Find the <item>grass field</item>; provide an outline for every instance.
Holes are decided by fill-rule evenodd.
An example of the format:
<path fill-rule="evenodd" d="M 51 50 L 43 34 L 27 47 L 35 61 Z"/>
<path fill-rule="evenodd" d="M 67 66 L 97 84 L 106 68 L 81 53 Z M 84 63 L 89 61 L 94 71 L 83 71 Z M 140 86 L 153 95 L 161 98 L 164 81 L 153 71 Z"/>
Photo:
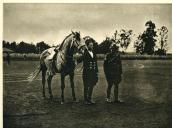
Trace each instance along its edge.
<path fill-rule="evenodd" d="M 172 96 L 172 60 L 123 60 L 123 78 L 120 87 L 120 99 L 125 102 L 121 104 L 109 104 L 105 103 L 106 90 L 107 84 L 103 72 L 102 61 L 98 61 L 99 67 L 99 81 L 94 90 L 94 101 L 96 101 L 96 105 L 90 106 L 85 106 L 83 103 L 83 87 L 82 78 L 80 69 L 81 65 L 78 66 L 75 75 L 75 86 L 76 95 L 80 102 L 78 103 L 72 103 L 71 90 L 68 77 L 66 79 L 65 98 L 67 102 L 63 105 L 60 104 L 60 79 L 59 75 L 56 75 L 53 80 L 52 87 L 54 96 L 54 100 L 52 101 L 48 99 L 43 99 L 42 96 L 41 76 L 39 75 L 32 83 L 28 85 L 26 79 L 29 74 L 34 70 L 39 63 L 38 61 L 12 61 L 10 67 L 4 62 L 3 81 L 3 96 L 4 126 L 6 128 L 172 128 L 171 117 L 172 112 L 171 108 Z M 48 98 L 48 89 L 46 85 L 46 93 Z"/>
<path fill-rule="evenodd" d="M 148 55 L 132 54 L 124 54 L 126 55 L 121 55 L 121 58 L 125 60 L 161 60 L 159 59 L 164 60 L 172 60 L 172 54 L 168 54 L 164 56 L 154 55 Z M 27 60 L 38 61 L 40 56 L 40 54 L 35 54 L 31 53 L 27 54 L 13 53 L 10 55 L 12 60 L 23 60 L 23 61 Z M 102 59 L 104 59 L 105 55 L 103 54 L 97 54 L 97 58 L 101 60 Z M 74 58 L 77 58 L 78 55 L 74 55 Z M 5 58 L 7 54 L 4 54 L 4 60 Z M 23 56 L 25 55 L 26 57 Z"/>

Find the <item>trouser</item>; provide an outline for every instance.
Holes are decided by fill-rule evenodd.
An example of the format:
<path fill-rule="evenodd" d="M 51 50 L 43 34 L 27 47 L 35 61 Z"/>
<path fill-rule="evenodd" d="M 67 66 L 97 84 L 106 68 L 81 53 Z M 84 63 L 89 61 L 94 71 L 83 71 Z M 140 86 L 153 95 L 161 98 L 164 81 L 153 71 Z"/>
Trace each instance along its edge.
<path fill-rule="evenodd" d="M 91 101 L 92 97 L 93 89 L 97 82 L 98 81 L 97 72 L 93 71 L 92 72 L 90 71 L 83 71 L 83 77 L 84 91 L 84 100 L 87 101 Z"/>
<path fill-rule="evenodd" d="M 84 101 L 91 101 L 92 97 L 92 96 L 94 85 L 90 85 L 84 84 Z"/>
<path fill-rule="evenodd" d="M 107 93 L 107 98 L 110 98 L 111 93 L 111 89 L 114 84 L 114 97 L 115 99 L 113 100 L 118 101 L 118 86 L 119 84 L 112 81 L 106 81 L 108 82 Z"/>

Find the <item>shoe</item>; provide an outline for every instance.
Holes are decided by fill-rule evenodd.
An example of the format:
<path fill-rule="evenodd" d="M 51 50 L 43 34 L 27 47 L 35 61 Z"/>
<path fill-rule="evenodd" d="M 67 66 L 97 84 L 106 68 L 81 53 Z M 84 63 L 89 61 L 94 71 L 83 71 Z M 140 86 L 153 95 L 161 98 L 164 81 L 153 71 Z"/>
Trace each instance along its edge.
<path fill-rule="evenodd" d="M 95 101 L 88 101 L 92 104 L 95 104 Z"/>
<path fill-rule="evenodd" d="M 86 101 L 85 102 L 86 105 L 91 105 L 95 104 L 95 102 L 90 100 Z"/>
<path fill-rule="evenodd" d="M 87 105 L 91 105 L 91 103 L 87 101 L 84 101 L 84 104 Z"/>
<path fill-rule="evenodd" d="M 106 98 L 106 102 L 108 103 L 112 103 L 111 99 L 110 98 Z"/>

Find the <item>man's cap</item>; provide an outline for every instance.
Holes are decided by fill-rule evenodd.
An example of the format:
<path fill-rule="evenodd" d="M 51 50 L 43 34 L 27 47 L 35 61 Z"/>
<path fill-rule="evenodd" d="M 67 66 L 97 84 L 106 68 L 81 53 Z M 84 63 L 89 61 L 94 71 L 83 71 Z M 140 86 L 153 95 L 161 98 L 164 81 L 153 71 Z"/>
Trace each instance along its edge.
<path fill-rule="evenodd" d="M 84 36 L 85 44 L 88 46 L 90 42 L 93 42 L 94 44 L 94 39 L 88 36 L 86 36 L 85 38 Z"/>

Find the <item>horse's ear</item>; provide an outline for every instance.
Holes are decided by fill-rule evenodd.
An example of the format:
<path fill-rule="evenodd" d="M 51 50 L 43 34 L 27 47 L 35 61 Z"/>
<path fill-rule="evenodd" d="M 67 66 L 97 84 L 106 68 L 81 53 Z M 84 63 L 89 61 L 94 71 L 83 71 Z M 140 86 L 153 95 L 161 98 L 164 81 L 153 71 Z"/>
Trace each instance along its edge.
<path fill-rule="evenodd" d="M 75 35 L 75 34 L 71 29 L 72 34 Z"/>

